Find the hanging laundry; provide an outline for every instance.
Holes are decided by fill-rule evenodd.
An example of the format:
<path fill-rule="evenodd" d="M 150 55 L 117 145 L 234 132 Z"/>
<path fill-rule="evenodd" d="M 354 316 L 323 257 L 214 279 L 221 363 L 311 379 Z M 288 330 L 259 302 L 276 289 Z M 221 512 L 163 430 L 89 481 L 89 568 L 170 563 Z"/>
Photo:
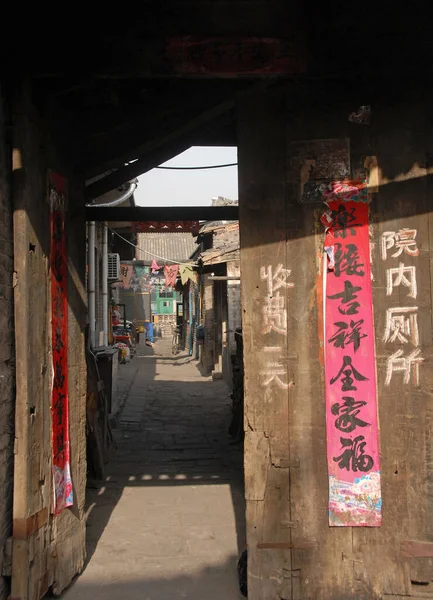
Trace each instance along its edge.
<path fill-rule="evenodd" d="M 159 272 L 159 271 L 161 268 L 157 263 L 155 259 L 154 260 L 153 258 L 151 267 L 152 271 L 152 274 Z"/>
<path fill-rule="evenodd" d="M 165 279 L 167 287 L 176 285 L 176 279 L 179 272 L 179 265 L 166 265 L 164 268 Z"/>
<path fill-rule="evenodd" d="M 180 273 L 182 284 L 185 285 L 189 279 L 194 282 L 197 281 L 197 274 L 193 269 L 193 265 L 191 264 L 184 264 L 180 266 Z"/>
<path fill-rule="evenodd" d="M 146 274 L 146 267 L 134 265 L 135 271 L 137 276 L 139 280 Z"/>
<path fill-rule="evenodd" d="M 147 291 L 147 289 L 150 285 L 150 278 L 147 273 L 146 268 L 146 267 L 134 265 L 136 275 L 137 279 L 137 284 L 138 288 L 142 291 Z"/>
<path fill-rule="evenodd" d="M 132 275 L 130 280 L 129 287 L 131 289 L 135 292 L 137 292 L 139 285 L 140 284 L 139 279 L 135 270 L 135 268 L 133 265 L 132 270 Z"/>

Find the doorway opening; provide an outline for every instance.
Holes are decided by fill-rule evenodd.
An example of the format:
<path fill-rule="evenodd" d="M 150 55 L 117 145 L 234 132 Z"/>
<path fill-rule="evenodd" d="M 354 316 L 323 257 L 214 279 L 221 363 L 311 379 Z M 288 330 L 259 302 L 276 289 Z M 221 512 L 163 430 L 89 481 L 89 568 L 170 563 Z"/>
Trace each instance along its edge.
<path fill-rule="evenodd" d="M 109 595 L 144 593 L 152 597 L 239 598 L 237 562 L 245 547 L 245 511 L 243 481 L 243 380 L 240 281 L 239 221 L 216 218 L 197 221 L 107 222 L 96 225 L 102 242 L 107 231 L 108 247 L 103 251 L 116 256 L 119 268 L 118 281 L 109 281 L 107 297 L 103 292 L 104 282 L 96 271 L 95 292 L 96 299 L 95 328 L 104 340 L 104 324 L 97 319 L 105 314 L 97 300 L 108 302 L 108 339 L 113 352 L 110 387 L 115 397 L 108 418 L 113 447 L 108 460 L 92 469 L 93 452 L 87 453 L 90 460 L 87 496 L 88 557 L 85 572 L 63 596 L 68 599 L 94 597 L 97 592 Z M 236 150 L 220 148 L 192 149 L 163 166 L 168 167 L 139 178 L 134 194 L 125 200 L 127 206 L 164 206 L 183 205 L 212 207 L 237 206 Z M 219 157 L 221 169 L 175 169 L 180 164 L 192 166 L 191 157 L 203 166 L 217 166 L 211 160 Z M 99 346 L 91 349 L 98 362 L 106 360 L 107 349 Z M 236 171 L 223 180 L 222 169 Z M 195 174 L 202 182 L 192 184 Z M 229 199 L 230 188 L 236 195 Z"/>

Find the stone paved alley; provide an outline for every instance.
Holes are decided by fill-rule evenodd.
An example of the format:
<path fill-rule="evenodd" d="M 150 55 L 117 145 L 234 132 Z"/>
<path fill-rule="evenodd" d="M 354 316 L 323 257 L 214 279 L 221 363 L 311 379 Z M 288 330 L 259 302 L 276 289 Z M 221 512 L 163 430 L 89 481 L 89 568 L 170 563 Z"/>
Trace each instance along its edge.
<path fill-rule="evenodd" d="M 121 385 L 126 400 L 115 433 L 117 448 L 115 458 L 107 467 L 106 481 L 100 490 L 88 490 L 88 563 L 84 572 L 63 596 L 64 600 L 109 600 L 113 599 L 168 600 L 183 598 L 194 600 L 232 600 L 241 598 L 238 589 L 236 566 L 238 557 L 245 545 L 242 470 L 242 451 L 239 445 L 232 445 L 228 432 L 230 420 L 230 400 L 229 391 L 223 381 L 215 381 L 200 374 L 196 362 L 185 354 L 175 357 L 171 356 L 171 339 L 161 339 L 151 348 L 146 348 L 128 364 L 120 367 Z"/>

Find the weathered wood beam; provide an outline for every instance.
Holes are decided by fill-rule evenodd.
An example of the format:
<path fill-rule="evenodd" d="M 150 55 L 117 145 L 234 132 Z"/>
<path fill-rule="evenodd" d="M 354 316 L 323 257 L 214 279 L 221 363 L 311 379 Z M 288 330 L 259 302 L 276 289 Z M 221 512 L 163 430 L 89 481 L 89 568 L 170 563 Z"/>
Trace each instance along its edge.
<path fill-rule="evenodd" d="M 141 148 L 142 153 L 137 160 L 121 168 L 102 179 L 86 187 L 86 197 L 91 200 L 148 171 L 165 161 L 188 148 L 191 144 L 187 141 L 192 134 L 197 134 L 203 126 L 234 108 L 234 99 L 230 98 L 207 110 L 177 129 L 159 138 L 153 139 Z"/>
<path fill-rule="evenodd" d="M 98 43 L 110 47 L 112 51 L 107 61 L 107 55 L 95 46 L 92 37 L 86 40 L 76 57 L 81 68 L 78 72 L 93 80 L 121 80 L 145 78 L 206 78 L 269 77 L 293 75 L 305 71 L 305 45 L 299 24 L 294 24 L 294 15 L 287 11 L 287 7 L 275 12 L 269 9 L 269 2 L 264 3 L 259 11 L 253 11 L 251 5 L 246 12 L 245 5 L 239 7 L 237 18 L 233 18 L 233 7 L 230 1 L 222 11 L 215 11 L 215 6 L 197 12 L 199 5 L 194 10 L 194 19 L 186 15 L 184 8 L 178 7 L 179 12 L 172 8 L 170 17 L 175 24 L 174 29 L 179 32 L 179 21 L 186 22 L 187 35 L 164 34 L 160 28 L 166 24 L 166 15 L 161 15 L 162 22 L 157 19 L 146 33 L 143 21 L 135 32 L 125 32 L 112 40 L 103 34 Z M 57 55 L 51 62 L 32 62 L 34 77 L 64 79 L 65 67 L 70 67 L 72 59 Z M 44 48 L 40 58 L 44 58 L 48 49 Z"/>
<path fill-rule="evenodd" d="M 306 72 L 305 50 L 302 38 L 297 32 L 286 31 L 286 37 L 271 37 L 264 35 L 249 36 L 236 34 L 228 35 L 185 35 L 169 37 L 156 43 L 152 42 L 135 47 L 130 54 L 128 63 L 111 64 L 104 69 L 94 73 L 95 77 L 102 79 L 140 77 L 160 77 L 219 78 L 233 78 L 251 76 L 257 77 L 284 76 Z"/>
<path fill-rule="evenodd" d="M 88 221 L 113 221 L 117 222 L 126 221 L 134 222 L 153 221 L 179 221 L 238 220 L 238 206 L 205 206 L 161 207 L 105 207 L 96 205 L 86 208 L 86 217 Z"/>
<path fill-rule="evenodd" d="M 87 200 L 90 201 L 111 191 L 145 173 L 185 151 L 191 146 L 189 142 L 180 141 L 168 147 L 164 147 L 156 150 L 150 155 L 135 161 L 118 170 L 114 171 L 105 177 L 87 186 L 85 192 Z"/>
<path fill-rule="evenodd" d="M 97 138 L 81 142 L 83 150 L 80 156 L 80 163 L 85 171 L 88 179 L 103 172 L 116 169 L 143 154 L 143 143 L 149 144 L 152 139 L 160 140 L 171 130 L 177 129 L 183 122 L 193 119 L 194 111 L 189 111 L 184 117 L 175 121 L 168 127 L 168 118 L 165 123 L 158 126 L 157 120 L 151 127 L 138 124 L 125 131 L 113 131 Z M 181 152 L 191 146 L 236 146 L 236 130 L 230 111 L 227 115 L 223 115 L 189 136 L 187 142 L 182 143 L 177 153 Z M 159 164 L 173 157 L 173 147 L 167 146 L 164 150 Z M 207 105 L 204 101 L 201 106 L 196 110 L 195 114 L 201 113 Z"/>

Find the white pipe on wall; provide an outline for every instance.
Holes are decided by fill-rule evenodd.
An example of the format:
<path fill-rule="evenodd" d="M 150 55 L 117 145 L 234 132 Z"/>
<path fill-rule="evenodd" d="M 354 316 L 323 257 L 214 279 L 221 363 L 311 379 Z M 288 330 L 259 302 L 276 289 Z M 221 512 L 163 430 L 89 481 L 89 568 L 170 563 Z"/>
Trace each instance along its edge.
<path fill-rule="evenodd" d="M 102 257 L 102 311 L 103 329 L 103 345 L 108 347 L 108 230 L 107 225 L 105 222 L 103 225 L 103 234 Z"/>
<path fill-rule="evenodd" d="M 88 223 L 88 310 L 89 320 L 90 340 L 93 347 L 96 347 L 96 339 L 95 335 L 96 321 L 95 298 L 95 226 L 95 222 L 93 221 Z"/>

